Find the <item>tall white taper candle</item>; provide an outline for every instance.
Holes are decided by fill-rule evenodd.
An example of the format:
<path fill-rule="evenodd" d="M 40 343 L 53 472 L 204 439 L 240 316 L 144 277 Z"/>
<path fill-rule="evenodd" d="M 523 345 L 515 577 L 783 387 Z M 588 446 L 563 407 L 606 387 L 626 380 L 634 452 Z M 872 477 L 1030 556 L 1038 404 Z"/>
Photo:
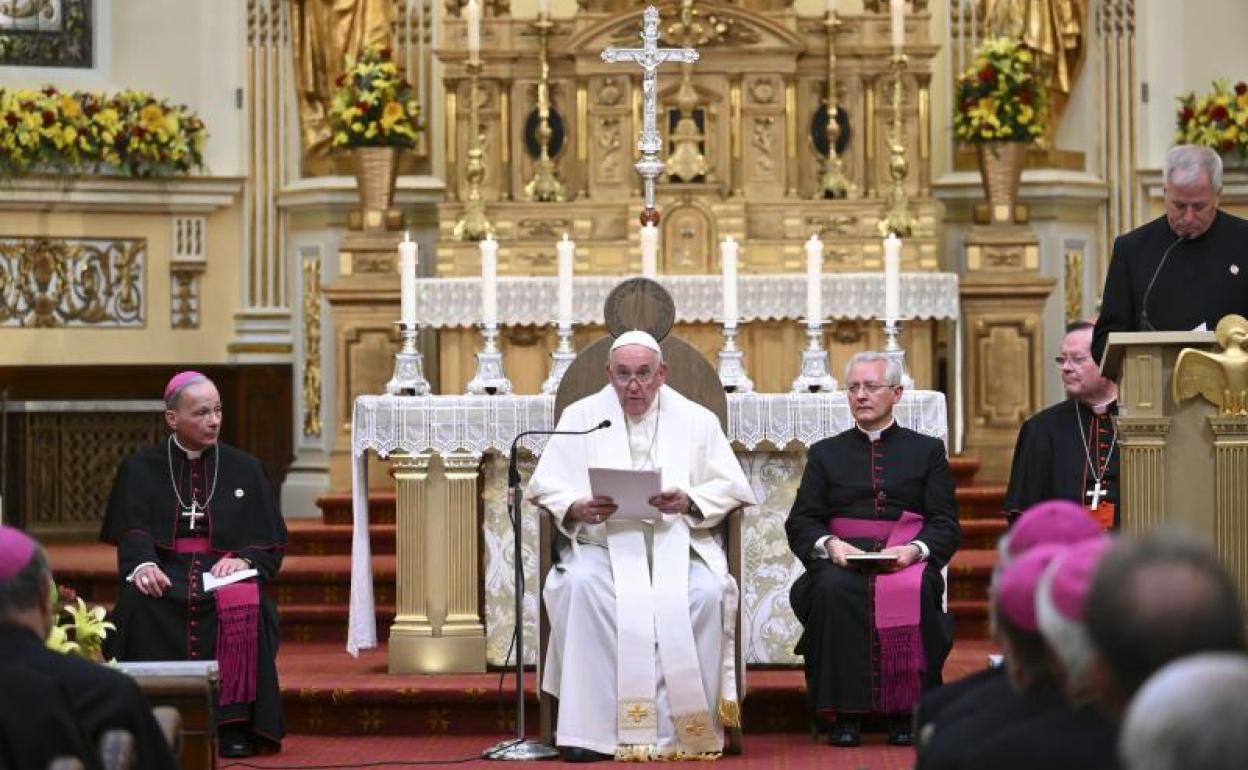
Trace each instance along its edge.
<path fill-rule="evenodd" d="M 479 243 L 481 259 L 482 293 L 482 322 L 488 325 L 497 323 L 497 264 L 498 242 L 490 235 Z"/>
<path fill-rule="evenodd" d="M 904 47 L 904 27 L 906 11 L 905 8 L 905 0 L 891 0 L 891 41 L 895 53 L 901 52 Z"/>
<path fill-rule="evenodd" d="M 655 225 L 647 223 L 641 227 L 640 234 L 641 259 L 642 263 L 642 276 L 649 278 L 657 277 L 657 263 L 658 231 Z"/>
<path fill-rule="evenodd" d="M 902 246 L 902 241 L 892 232 L 883 242 L 884 257 L 885 321 L 897 321 L 900 316 L 900 258 Z"/>
<path fill-rule="evenodd" d="M 418 244 L 410 239 L 409 234 L 405 232 L 404 240 L 398 245 L 399 259 L 401 306 L 400 322 L 408 326 L 414 326 L 416 322 L 416 288 L 418 253 Z"/>
<path fill-rule="evenodd" d="M 468 0 L 462 12 L 466 24 L 467 42 L 470 61 L 478 61 L 481 45 L 481 31 L 482 7 L 477 0 Z"/>
<path fill-rule="evenodd" d="M 805 244 L 807 262 L 806 267 L 807 286 L 806 305 L 806 314 L 808 323 L 822 322 L 822 289 L 823 245 L 816 233 Z"/>
<path fill-rule="evenodd" d="M 573 280 L 575 253 L 575 244 L 565 232 L 561 241 L 557 242 L 557 320 L 560 325 L 568 325 L 572 324 L 573 300 Z"/>
<path fill-rule="evenodd" d="M 723 319 L 725 323 L 735 324 L 738 318 L 738 295 L 737 291 L 738 245 L 734 238 L 728 237 L 721 244 L 721 257 L 723 280 Z"/>

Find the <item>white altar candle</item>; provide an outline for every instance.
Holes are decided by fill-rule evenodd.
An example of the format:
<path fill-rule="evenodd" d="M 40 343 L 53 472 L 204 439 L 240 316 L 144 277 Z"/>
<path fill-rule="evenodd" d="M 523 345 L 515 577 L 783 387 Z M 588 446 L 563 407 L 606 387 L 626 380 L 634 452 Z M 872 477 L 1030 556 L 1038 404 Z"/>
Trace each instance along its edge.
<path fill-rule="evenodd" d="M 891 0 L 891 36 L 892 46 L 896 52 L 900 52 L 904 47 L 904 27 L 906 11 L 905 10 L 905 0 Z"/>
<path fill-rule="evenodd" d="M 538 15 L 541 17 L 549 17 L 550 13 L 550 0 L 538 0 Z"/>
<path fill-rule="evenodd" d="M 642 276 L 649 278 L 657 277 L 657 263 L 658 231 L 656 226 L 648 223 L 642 226 L 640 233 L 640 239 L 642 270 Z"/>
<path fill-rule="evenodd" d="M 557 320 L 560 325 L 571 325 L 573 316 L 573 281 L 575 250 L 575 242 L 571 241 L 565 232 L 561 241 L 557 242 Z"/>
<path fill-rule="evenodd" d="M 401 298 L 401 311 L 400 320 L 405 325 L 413 327 L 416 323 L 416 289 L 418 250 L 418 244 L 412 241 L 406 231 L 404 240 L 398 245 Z"/>
<path fill-rule="evenodd" d="M 721 258 L 723 278 L 723 319 L 725 323 L 734 324 L 738 317 L 737 287 L 738 245 L 732 237 L 727 237 L 721 244 Z"/>
<path fill-rule="evenodd" d="M 885 321 L 896 321 L 900 316 L 900 258 L 902 246 L 902 241 L 894 233 L 890 233 L 883 243 L 884 255 Z"/>
<path fill-rule="evenodd" d="M 826 0 L 826 13 L 830 16 L 835 14 L 837 9 L 837 0 Z"/>
<path fill-rule="evenodd" d="M 808 323 L 822 322 L 822 293 L 821 289 L 823 258 L 823 244 L 815 233 L 805 245 L 807 261 L 806 269 L 807 277 L 806 314 Z"/>
<path fill-rule="evenodd" d="M 470 61 L 478 61 L 481 45 L 481 30 L 482 8 L 477 0 L 468 0 L 462 11 L 466 25 L 467 43 Z"/>
<path fill-rule="evenodd" d="M 498 243 L 490 234 L 486 239 L 479 242 L 481 259 L 482 293 L 482 323 L 489 325 L 497 323 L 497 265 Z"/>

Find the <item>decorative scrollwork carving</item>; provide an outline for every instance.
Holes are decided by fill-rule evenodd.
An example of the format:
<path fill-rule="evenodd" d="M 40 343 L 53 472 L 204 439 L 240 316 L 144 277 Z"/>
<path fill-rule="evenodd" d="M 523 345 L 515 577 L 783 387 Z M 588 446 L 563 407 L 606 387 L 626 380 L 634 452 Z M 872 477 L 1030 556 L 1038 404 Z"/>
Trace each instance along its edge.
<path fill-rule="evenodd" d="M 105 326 L 144 327 L 144 292 L 147 246 L 146 239 L 67 239 L 0 237 L 0 325 L 30 327 Z"/>

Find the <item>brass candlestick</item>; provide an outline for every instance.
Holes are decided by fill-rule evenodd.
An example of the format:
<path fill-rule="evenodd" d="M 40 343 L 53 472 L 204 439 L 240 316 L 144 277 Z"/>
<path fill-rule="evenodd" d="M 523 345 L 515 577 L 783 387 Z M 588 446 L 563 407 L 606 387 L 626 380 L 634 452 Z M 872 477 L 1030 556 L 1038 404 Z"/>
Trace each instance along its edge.
<path fill-rule="evenodd" d="M 470 81 L 469 101 L 470 105 L 470 116 L 469 120 L 473 146 L 469 149 L 465 166 L 465 175 L 468 185 L 468 191 L 463 210 L 453 230 L 453 237 L 458 240 L 480 241 L 493 233 L 493 227 L 486 216 L 485 205 L 481 191 L 481 184 L 485 175 L 485 165 L 483 159 L 484 136 L 480 130 L 479 119 L 479 77 L 481 70 L 481 61 L 470 58 L 466 66 Z"/>
<path fill-rule="evenodd" d="M 835 11 L 830 11 L 826 14 L 825 23 L 828 47 L 826 109 L 827 119 L 825 127 L 825 134 L 828 147 L 827 154 L 823 161 L 823 171 L 821 183 L 821 191 L 824 198 L 840 198 L 855 197 L 856 187 L 845 174 L 843 162 L 837 151 L 837 143 L 841 135 L 835 73 L 836 69 L 835 37 L 837 28 L 842 24 Z"/>
<path fill-rule="evenodd" d="M 892 181 L 883 218 L 879 221 L 879 230 L 882 237 L 894 232 L 900 237 L 910 236 L 914 228 L 915 220 L 910 208 L 904 184 L 908 173 L 908 165 L 904 140 L 902 116 L 904 95 L 903 81 L 908 58 L 899 50 L 893 54 L 891 66 L 894 78 L 892 99 L 893 107 L 892 121 L 889 139 L 890 151 L 889 174 Z"/>
<path fill-rule="evenodd" d="M 539 155 L 535 161 L 533 176 L 523 189 L 525 200 L 547 202 L 562 202 L 566 199 L 564 186 L 557 178 L 554 165 L 549 152 L 550 143 L 553 133 L 550 122 L 551 101 L 549 87 L 548 38 L 553 25 L 547 13 L 540 13 L 534 25 L 538 32 L 540 75 L 538 86 L 538 113 L 539 121 L 536 132 L 539 146 Z"/>

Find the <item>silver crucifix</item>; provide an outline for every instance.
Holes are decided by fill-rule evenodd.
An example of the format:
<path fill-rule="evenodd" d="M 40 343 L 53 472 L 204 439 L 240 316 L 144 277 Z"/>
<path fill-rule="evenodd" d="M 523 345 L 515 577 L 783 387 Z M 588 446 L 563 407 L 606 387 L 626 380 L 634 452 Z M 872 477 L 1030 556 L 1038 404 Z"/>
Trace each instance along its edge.
<path fill-rule="evenodd" d="M 199 508 L 197 501 L 193 498 L 190 506 L 182 511 L 181 515 L 185 518 L 189 520 L 189 528 L 192 532 L 195 531 L 197 521 L 205 516 L 203 509 Z"/>
<path fill-rule="evenodd" d="M 660 65 L 667 62 L 694 63 L 700 58 L 698 52 L 691 48 L 658 48 L 660 14 L 656 7 L 648 6 L 643 13 L 642 48 L 608 48 L 602 51 L 602 60 L 607 63 L 636 62 L 642 67 L 643 123 L 637 147 L 642 156 L 634 166 L 644 181 L 645 212 L 643 218 L 656 217 L 654 193 L 655 179 L 662 174 L 665 165 L 658 155 L 662 144 L 657 122 L 657 70 Z"/>
<path fill-rule="evenodd" d="M 1108 490 L 1102 486 L 1101 481 L 1097 479 L 1092 490 L 1086 491 L 1085 496 L 1091 499 L 1090 510 L 1098 510 L 1100 499 L 1107 495 Z"/>

